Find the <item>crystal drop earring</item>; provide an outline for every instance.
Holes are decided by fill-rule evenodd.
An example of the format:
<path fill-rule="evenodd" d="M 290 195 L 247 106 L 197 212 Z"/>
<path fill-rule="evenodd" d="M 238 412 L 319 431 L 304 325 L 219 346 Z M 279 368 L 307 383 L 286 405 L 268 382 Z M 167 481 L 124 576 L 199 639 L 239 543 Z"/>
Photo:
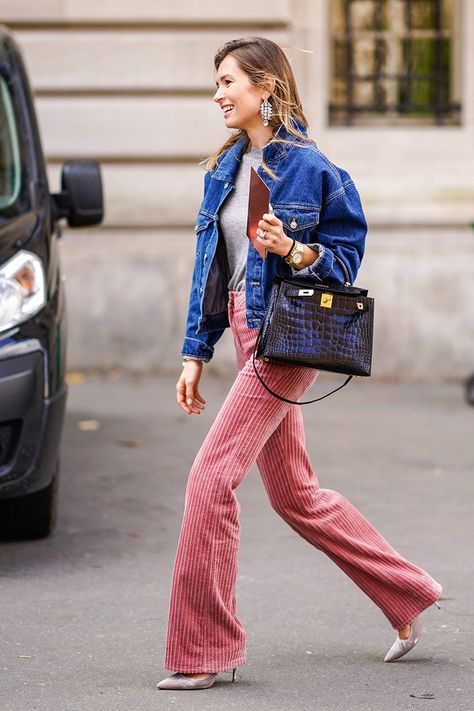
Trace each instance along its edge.
<path fill-rule="evenodd" d="M 262 117 L 264 126 L 268 126 L 272 113 L 272 106 L 268 99 L 264 99 L 261 104 L 260 108 L 260 112 Z"/>

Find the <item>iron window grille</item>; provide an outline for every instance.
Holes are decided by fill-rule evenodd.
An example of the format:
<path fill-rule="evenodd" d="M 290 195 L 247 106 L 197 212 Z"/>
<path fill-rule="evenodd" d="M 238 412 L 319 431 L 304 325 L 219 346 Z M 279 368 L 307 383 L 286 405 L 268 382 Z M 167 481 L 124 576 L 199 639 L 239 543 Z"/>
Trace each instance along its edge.
<path fill-rule="evenodd" d="M 329 125 L 460 124 L 460 101 L 459 0 L 331 0 L 331 77 L 329 115 Z"/>

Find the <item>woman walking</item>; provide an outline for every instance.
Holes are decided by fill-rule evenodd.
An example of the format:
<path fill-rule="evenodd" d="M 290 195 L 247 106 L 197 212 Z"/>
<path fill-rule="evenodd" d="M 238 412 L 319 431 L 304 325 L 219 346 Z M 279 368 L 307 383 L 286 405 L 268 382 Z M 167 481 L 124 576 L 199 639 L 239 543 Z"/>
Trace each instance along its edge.
<path fill-rule="evenodd" d="M 235 590 L 239 541 L 239 504 L 234 491 L 256 461 L 273 509 L 301 536 L 332 559 L 380 609 L 398 634 L 384 661 L 397 660 L 415 646 L 421 633 L 420 613 L 439 599 L 442 588 L 429 574 L 400 556 L 349 501 L 336 491 L 321 488 L 306 451 L 301 407 L 276 399 L 263 388 L 253 371 L 251 355 L 268 303 L 275 274 L 310 275 L 324 283 L 343 284 L 346 278 L 336 257 L 341 258 L 354 282 L 364 251 L 367 226 L 356 187 L 347 172 L 331 163 L 307 135 L 307 124 L 290 64 L 280 47 L 266 38 L 250 37 L 225 43 L 214 59 L 217 89 L 214 97 L 228 129 L 238 129 L 208 161 L 202 201 L 196 224 L 196 253 L 183 350 L 183 370 L 177 385 L 177 402 L 187 414 L 200 414 L 206 403 L 198 388 L 204 362 L 211 361 L 215 345 L 227 326 L 233 331 L 238 374 L 194 461 L 188 478 L 183 519 L 173 572 L 164 667 L 175 672 L 157 684 L 160 689 L 199 689 L 211 687 L 220 671 L 233 670 L 246 663 L 246 634 L 236 614 Z M 259 369 L 269 386 L 288 399 L 298 400 L 316 379 L 318 372 L 311 368 L 259 361 Z M 261 216 L 258 240 L 267 250 L 264 260 L 245 235 L 250 167 L 254 167 L 270 190 L 270 211 Z"/>

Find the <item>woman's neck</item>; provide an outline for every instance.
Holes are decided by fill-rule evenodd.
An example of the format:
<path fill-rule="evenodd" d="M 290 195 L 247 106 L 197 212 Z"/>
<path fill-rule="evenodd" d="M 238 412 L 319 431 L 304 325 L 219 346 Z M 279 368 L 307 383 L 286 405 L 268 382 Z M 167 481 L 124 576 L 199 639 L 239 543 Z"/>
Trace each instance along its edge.
<path fill-rule="evenodd" d="M 246 152 L 250 152 L 252 150 L 260 149 L 265 147 L 272 139 L 273 137 L 273 133 L 263 142 L 259 141 L 255 139 L 255 143 L 253 143 L 251 138 L 249 136 L 247 145 Z"/>

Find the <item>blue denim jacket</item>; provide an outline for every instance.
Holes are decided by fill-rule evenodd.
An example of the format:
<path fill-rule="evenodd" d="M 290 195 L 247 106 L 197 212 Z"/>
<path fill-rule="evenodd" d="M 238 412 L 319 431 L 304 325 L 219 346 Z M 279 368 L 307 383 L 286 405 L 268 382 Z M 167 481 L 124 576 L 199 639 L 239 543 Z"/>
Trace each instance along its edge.
<path fill-rule="evenodd" d="M 341 284 L 345 282 L 344 272 L 334 255 L 338 256 L 346 265 L 352 284 L 355 280 L 364 252 L 367 226 L 358 192 L 349 174 L 335 165 L 313 144 L 300 141 L 281 124 L 276 132 L 277 136 L 293 142 L 293 144 L 271 144 L 263 148 L 263 161 L 281 178 L 275 182 L 259 165 L 257 172 L 270 190 L 270 204 L 274 213 L 282 222 L 285 234 L 318 250 L 318 258 L 308 267 L 298 270 L 288 265 L 282 256 L 267 251 L 266 260 L 262 259 L 249 240 L 245 285 L 247 326 L 255 329 L 261 326 L 269 301 L 275 273 L 290 276 L 311 276 L 324 283 Z M 226 198 L 232 192 L 246 141 L 244 137 L 220 155 L 216 167 L 204 175 L 204 194 L 195 225 L 196 251 L 182 355 L 209 362 L 213 356 L 215 345 L 229 324 L 227 307 L 228 303 L 228 283 L 230 276 L 224 239 L 220 227 L 219 212 Z M 299 121 L 292 118 L 300 133 L 307 135 L 306 127 Z"/>

